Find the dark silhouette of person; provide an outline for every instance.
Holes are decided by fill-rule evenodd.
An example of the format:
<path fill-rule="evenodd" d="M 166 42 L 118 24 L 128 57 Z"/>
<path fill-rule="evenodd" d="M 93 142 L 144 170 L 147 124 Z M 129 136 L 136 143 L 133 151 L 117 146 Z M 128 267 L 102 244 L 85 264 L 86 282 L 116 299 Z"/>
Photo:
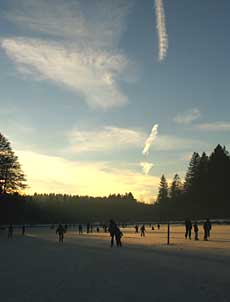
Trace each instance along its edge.
<path fill-rule="evenodd" d="M 64 238 L 65 228 L 61 225 L 63 224 L 59 224 L 57 229 L 56 230 L 56 234 L 60 235 L 59 236 L 59 242 L 62 243 L 63 243 Z"/>
<path fill-rule="evenodd" d="M 8 228 L 8 239 L 12 239 L 13 237 L 13 230 L 14 232 L 13 226 L 11 223 Z"/>
<path fill-rule="evenodd" d="M 139 231 L 139 226 L 137 224 L 135 227 L 135 233 L 138 233 Z"/>
<path fill-rule="evenodd" d="M 155 230 L 154 226 L 152 226 L 152 230 Z"/>
<path fill-rule="evenodd" d="M 90 228 L 90 232 L 93 233 L 93 225 L 91 223 Z"/>
<path fill-rule="evenodd" d="M 90 225 L 91 224 L 87 223 L 87 235 L 90 231 Z"/>
<path fill-rule="evenodd" d="M 116 231 L 116 229 L 117 227 L 115 222 L 112 218 L 110 221 L 108 230 L 110 234 L 111 238 L 111 247 L 113 247 L 114 243 L 114 239 Z"/>
<path fill-rule="evenodd" d="M 194 227 L 195 239 L 195 240 L 199 240 L 198 235 L 199 229 L 198 224 L 196 221 L 193 226 Z"/>
<path fill-rule="evenodd" d="M 141 231 L 141 237 L 144 237 L 145 235 L 145 230 L 146 232 L 145 225 L 143 224 L 140 229 Z"/>
<path fill-rule="evenodd" d="M 25 233 L 25 225 L 23 225 L 22 228 L 22 234 L 24 237 Z"/>
<path fill-rule="evenodd" d="M 96 228 L 98 234 L 100 231 L 99 227 Z"/>
<path fill-rule="evenodd" d="M 211 223 L 209 219 L 210 218 L 207 218 L 203 225 L 204 233 L 204 240 L 207 241 L 208 241 L 208 238 L 210 238 L 210 234 L 211 228 L 212 228 Z"/>
<path fill-rule="evenodd" d="M 83 229 L 81 224 L 79 224 L 78 227 L 79 234 L 82 234 L 83 233 Z"/>
<path fill-rule="evenodd" d="M 157 224 L 157 227 L 159 231 L 160 229 L 160 224 Z"/>
<path fill-rule="evenodd" d="M 115 235 L 116 243 L 117 247 L 122 247 L 121 239 L 123 235 L 123 234 L 118 226 L 116 224 L 115 231 Z"/>
<path fill-rule="evenodd" d="M 186 219 L 185 222 L 185 237 L 187 240 L 188 236 L 191 241 L 192 224 L 192 223 L 190 219 Z"/>

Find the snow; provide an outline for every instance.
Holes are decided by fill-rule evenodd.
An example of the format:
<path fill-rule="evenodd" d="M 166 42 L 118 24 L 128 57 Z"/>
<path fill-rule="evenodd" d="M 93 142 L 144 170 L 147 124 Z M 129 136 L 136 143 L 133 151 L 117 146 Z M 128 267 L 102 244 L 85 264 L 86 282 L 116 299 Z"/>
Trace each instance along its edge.
<path fill-rule="evenodd" d="M 13 240 L 8 240 L 6 232 L 0 231 L 0 301 L 7 302 L 69 301 L 116 302 L 155 301 L 159 302 L 168 301 L 175 301 L 198 302 L 203 301 L 230 302 L 229 280 L 230 276 L 230 226 L 224 226 L 214 225 L 211 235 L 211 240 L 206 242 L 202 240 L 203 235 L 200 231 L 200 241 L 184 239 L 184 226 L 171 226 L 171 244 L 167 246 L 167 226 L 162 226 L 160 230 L 151 230 L 148 226 L 146 236 L 141 238 L 139 234 L 134 234 L 134 228 L 127 228 L 122 230 L 124 234 L 122 248 L 110 248 L 108 233 L 97 233 L 78 235 L 77 230 L 70 228 L 65 237 L 64 244 L 59 244 L 54 230 L 45 228 L 29 229 L 26 233 L 26 237 L 22 237 L 20 232 L 16 231 Z"/>

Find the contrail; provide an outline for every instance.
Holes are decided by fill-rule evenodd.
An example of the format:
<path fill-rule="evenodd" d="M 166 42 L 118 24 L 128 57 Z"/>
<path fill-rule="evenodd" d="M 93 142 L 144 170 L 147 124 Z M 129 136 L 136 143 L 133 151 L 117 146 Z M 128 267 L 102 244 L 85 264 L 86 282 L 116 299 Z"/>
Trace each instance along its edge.
<path fill-rule="evenodd" d="M 153 166 L 153 164 L 148 162 L 141 162 L 140 165 L 142 168 L 144 174 L 147 175 L 148 175 L 148 174 Z"/>
<path fill-rule="evenodd" d="M 159 47 L 159 61 L 161 61 L 166 57 L 168 48 L 168 37 L 166 28 L 165 15 L 164 9 L 163 0 L 155 0 L 155 7 L 156 21 L 156 25 L 158 33 Z"/>
<path fill-rule="evenodd" d="M 158 132 L 158 124 L 155 124 L 152 129 L 150 134 L 145 143 L 144 150 L 143 148 L 142 154 L 144 155 L 148 155 L 149 151 L 149 150 L 151 146 L 155 140 L 157 136 Z"/>

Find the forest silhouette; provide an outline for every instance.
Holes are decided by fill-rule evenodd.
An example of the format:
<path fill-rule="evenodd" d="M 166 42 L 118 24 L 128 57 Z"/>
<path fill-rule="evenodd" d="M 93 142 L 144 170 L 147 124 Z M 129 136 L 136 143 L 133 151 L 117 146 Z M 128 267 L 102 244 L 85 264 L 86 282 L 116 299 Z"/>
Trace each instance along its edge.
<path fill-rule="evenodd" d="M 207 217 L 218 218 L 230 218 L 229 188 L 230 178 L 230 156 L 225 147 L 218 145 L 209 156 L 204 153 L 200 155 L 196 152 L 193 153 L 187 171 L 184 182 L 182 182 L 178 174 L 175 175 L 171 184 L 168 184 L 166 177 L 162 175 L 160 182 L 158 195 L 156 201 L 152 204 L 146 204 L 137 201 L 131 192 L 124 194 L 112 194 L 106 197 L 96 197 L 62 194 L 44 194 L 24 195 L 20 194 L 21 190 L 26 189 L 26 179 L 17 158 L 12 150 L 9 141 L 0 133 L 0 224 L 16 223 L 21 224 L 28 223 L 32 224 L 43 223 L 68 223 L 105 222 L 111 217 L 121 222 L 152 221 L 183 220 L 187 217 L 198 219 L 202 219 Z"/>

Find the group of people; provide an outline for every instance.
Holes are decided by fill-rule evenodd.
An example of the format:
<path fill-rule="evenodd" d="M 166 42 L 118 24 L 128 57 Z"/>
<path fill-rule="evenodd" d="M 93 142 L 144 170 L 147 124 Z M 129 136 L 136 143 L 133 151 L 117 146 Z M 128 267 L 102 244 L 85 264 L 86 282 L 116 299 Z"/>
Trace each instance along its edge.
<path fill-rule="evenodd" d="M 192 232 L 192 228 L 194 229 L 194 233 L 195 235 L 194 239 L 197 240 L 199 240 L 199 227 L 197 222 L 194 222 L 194 225 L 190 219 L 186 219 L 185 222 L 185 236 L 186 240 L 188 237 L 191 241 Z M 204 239 L 206 242 L 210 238 L 210 234 L 212 226 L 209 218 L 208 217 L 204 223 L 203 222 L 204 235 Z"/>
<path fill-rule="evenodd" d="M 144 223 L 140 228 L 140 232 L 142 238 L 143 236 L 144 238 L 146 230 L 145 225 Z M 137 225 L 134 226 L 135 230 L 135 233 L 139 233 L 139 226 Z M 157 226 L 158 230 L 160 229 L 160 225 L 158 222 Z M 153 230 L 155 230 L 153 225 L 151 228 Z"/>
<path fill-rule="evenodd" d="M 8 228 L 8 239 L 13 239 L 13 236 L 14 228 L 12 224 L 10 224 Z M 22 225 L 21 230 L 22 230 L 22 234 L 24 237 L 25 233 L 25 225 Z"/>

